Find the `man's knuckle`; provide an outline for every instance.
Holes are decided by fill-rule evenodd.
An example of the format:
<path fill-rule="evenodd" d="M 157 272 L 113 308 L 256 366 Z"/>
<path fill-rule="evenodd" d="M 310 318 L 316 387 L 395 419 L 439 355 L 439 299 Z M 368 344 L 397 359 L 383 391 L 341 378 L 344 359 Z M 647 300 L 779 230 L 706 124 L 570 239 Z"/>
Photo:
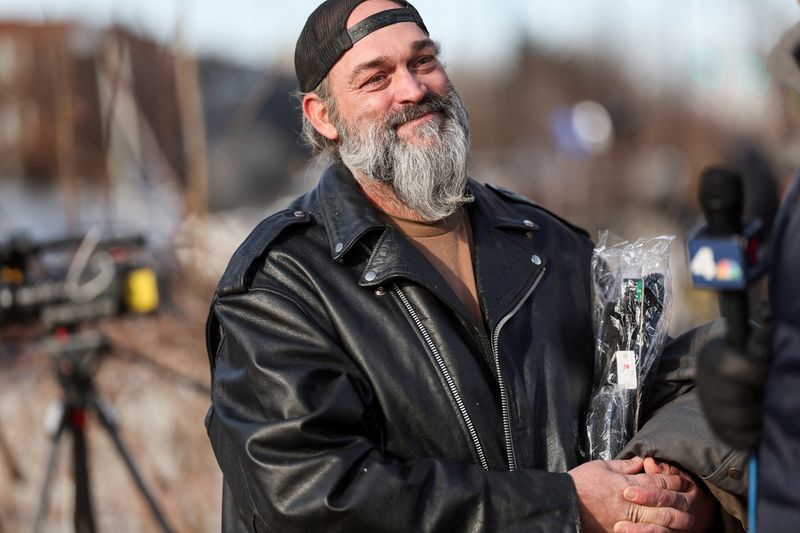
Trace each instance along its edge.
<path fill-rule="evenodd" d="M 641 519 L 641 515 L 642 507 L 636 504 L 631 504 L 627 506 L 625 517 L 626 520 L 632 522 L 637 522 Z"/>
<path fill-rule="evenodd" d="M 690 509 L 690 502 L 689 498 L 685 495 L 684 495 L 679 499 L 680 505 L 680 509 L 683 511 L 688 512 Z"/>
<path fill-rule="evenodd" d="M 634 518 L 634 514 L 633 505 L 627 505 L 624 510 L 623 516 L 622 518 L 624 521 L 635 522 Z"/>

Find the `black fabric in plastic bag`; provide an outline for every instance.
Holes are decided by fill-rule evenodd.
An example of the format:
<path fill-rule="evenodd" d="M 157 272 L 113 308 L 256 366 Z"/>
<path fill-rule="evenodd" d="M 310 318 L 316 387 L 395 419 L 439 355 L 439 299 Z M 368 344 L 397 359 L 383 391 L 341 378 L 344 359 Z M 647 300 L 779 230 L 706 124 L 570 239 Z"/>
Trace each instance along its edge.
<path fill-rule="evenodd" d="M 593 260 L 593 274 L 596 340 L 594 389 L 586 416 L 585 455 L 587 459 L 612 459 L 618 454 L 640 426 L 639 409 L 644 391 L 666 340 L 670 302 L 670 278 L 668 270 L 669 252 L 673 236 L 639 240 L 633 243 L 619 242 L 609 246 L 607 233 L 600 236 Z"/>

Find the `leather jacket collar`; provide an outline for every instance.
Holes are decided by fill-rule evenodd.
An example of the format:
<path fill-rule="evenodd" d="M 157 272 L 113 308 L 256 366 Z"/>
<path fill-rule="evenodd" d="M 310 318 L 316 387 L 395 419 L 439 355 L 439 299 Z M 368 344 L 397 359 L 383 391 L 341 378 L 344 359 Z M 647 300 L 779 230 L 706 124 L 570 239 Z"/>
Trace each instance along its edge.
<path fill-rule="evenodd" d="M 358 281 L 361 286 L 377 286 L 398 278 L 405 278 L 425 286 L 463 315 L 468 315 L 445 281 L 417 249 L 398 232 L 383 220 L 378 212 L 363 195 L 350 171 L 341 162 L 330 166 L 323 175 L 316 190 L 316 201 L 329 241 L 331 257 L 341 262 L 347 253 L 362 241 L 370 255 Z M 492 327 L 523 297 L 546 264 L 546 242 L 534 236 L 538 225 L 520 215 L 515 205 L 502 198 L 482 184 L 470 179 L 467 185 L 476 200 L 466 206 L 473 231 L 475 273 L 481 307 L 488 325 Z M 377 240 L 365 238 L 374 231 L 381 231 Z"/>

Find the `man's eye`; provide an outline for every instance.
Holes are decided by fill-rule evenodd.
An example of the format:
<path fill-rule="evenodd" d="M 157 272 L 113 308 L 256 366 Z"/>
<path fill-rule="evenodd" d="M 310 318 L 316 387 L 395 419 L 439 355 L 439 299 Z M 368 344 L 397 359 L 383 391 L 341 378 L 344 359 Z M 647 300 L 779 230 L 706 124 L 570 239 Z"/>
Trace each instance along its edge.
<path fill-rule="evenodd" d="M 418 58 L 416 62 L 416 66 L 420 67 L 434 63 L 437 59 L 433 56 L 425 56 Z"/>
<path fill-rule="evenodd" d="M 380 83 L 386 80 L 387 76 L 384 74 L 376 74 L 368 79 L 365 83 L 364 86 L 371 85 L 375 85 Z"/>

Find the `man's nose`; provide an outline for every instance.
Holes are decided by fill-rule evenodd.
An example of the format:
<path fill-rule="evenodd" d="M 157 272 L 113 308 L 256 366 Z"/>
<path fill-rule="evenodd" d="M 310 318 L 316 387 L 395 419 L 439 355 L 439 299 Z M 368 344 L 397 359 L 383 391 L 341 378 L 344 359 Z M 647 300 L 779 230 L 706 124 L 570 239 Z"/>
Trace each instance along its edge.
<path fill-rule="evenodd" d="M 407 103 L 419 103 L 425 96 L 428 92 L 428 86 L 422 81 L 418 75 L 406 69 L 402 69 L 396 78 L 398 83 L 397 96 L 398 103 L 404 104 Z"/>

